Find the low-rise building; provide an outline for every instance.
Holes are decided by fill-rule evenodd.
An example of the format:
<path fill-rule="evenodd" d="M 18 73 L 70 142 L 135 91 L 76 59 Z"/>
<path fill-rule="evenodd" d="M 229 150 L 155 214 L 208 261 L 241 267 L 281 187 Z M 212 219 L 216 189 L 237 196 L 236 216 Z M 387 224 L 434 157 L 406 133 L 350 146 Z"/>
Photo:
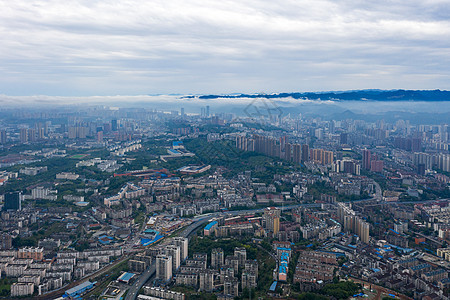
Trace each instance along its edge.
<path fill-rule="evenodd" d="M 42 261 L 44 248 L 40 247 L 25 247 L 27 248 L 22 248 L 18 250 L 17 258 L 30 258 L 36 261 Z"/>
<path fill-rule="evenodd" d="M 198 275 L 196 274 L 177 274 L 175 278 L 176 284 L 179 285 L 194 286 L 195 288 L 198 284 Z"/>
<path fill-rule="evenodd" d="M 29 296 L 33 295 L 35 285 L 32 283 L 13 283 L 11 286 L 11 296 L 14 297 Z"/>

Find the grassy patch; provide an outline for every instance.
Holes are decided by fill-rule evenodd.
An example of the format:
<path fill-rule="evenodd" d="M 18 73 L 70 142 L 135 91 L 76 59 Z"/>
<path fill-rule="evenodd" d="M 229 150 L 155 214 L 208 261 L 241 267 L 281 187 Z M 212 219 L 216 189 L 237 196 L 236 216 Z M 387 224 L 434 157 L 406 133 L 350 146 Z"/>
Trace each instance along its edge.
<path fill-rule="evenodd" d="M 10 296 L 11 285 L 15 282 L 17 282 L 17 279 L 9 278 L 4 278 L 0 279 L 0 297 L 5 297 Z"/>

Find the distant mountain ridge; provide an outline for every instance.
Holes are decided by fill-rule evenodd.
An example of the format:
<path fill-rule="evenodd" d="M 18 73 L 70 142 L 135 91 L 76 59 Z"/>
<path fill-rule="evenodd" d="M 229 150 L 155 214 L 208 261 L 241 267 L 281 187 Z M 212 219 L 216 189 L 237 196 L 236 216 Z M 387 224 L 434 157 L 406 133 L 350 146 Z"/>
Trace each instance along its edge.
<path fill-rule="evenodd" d="M 332 101 L 450 101 L 450 91 L 442 90 L 400 90 L 357 90 L 337 92 L 303 92 L 264 94 L 239 94 L 217 95 L 186 96 L 186 98 L 212 99 L 225 98 L 231 99 L 248 98 L 265 98 L 270 99 L 287 98 L 300 99 Z"/>

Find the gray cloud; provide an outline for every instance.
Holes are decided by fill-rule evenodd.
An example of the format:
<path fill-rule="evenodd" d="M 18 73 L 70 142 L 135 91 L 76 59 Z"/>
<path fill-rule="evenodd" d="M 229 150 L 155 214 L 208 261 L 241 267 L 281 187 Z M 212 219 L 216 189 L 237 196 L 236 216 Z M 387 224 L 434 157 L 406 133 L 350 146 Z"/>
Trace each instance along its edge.
<path fill-rule="evenodd" d="M 14 1 L 0 1 L 0 34 L 2 41 L 0 52 L 0 94 L 27 95 L 42 94 L 71 96 L 161 93 L 208 93 L 337 90 L 371 88 L 450 89 L 450 1 L 437 0 L 421 1 L 361 1 L 295 0 L 265 1 L 260 0 L 238 1 L 229 0 L 217 1 L 182 0 L 162 1 L 49 1 L 18 0 Z"/>

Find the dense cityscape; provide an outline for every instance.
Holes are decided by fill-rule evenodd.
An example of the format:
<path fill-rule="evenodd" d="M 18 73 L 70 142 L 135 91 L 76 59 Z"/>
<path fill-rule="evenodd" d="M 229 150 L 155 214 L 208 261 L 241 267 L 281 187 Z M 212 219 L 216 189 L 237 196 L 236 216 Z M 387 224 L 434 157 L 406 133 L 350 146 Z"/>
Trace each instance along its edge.
<path fill-rule="evenodd" d="M 450 0 L 380 0 L 376 1 L 332 0 L 207 0 L 117 0 L 17 0 L 0 2 L 0 300 L 363 300 L 450 300 Z"/>
<path fill-rule="evenodd" d="M 394 121 L 363 119 L 348 117 L 337 120 L 310 114 L 292 113 L 276 106 L 265 112 L 262 103 L 251 103 L 258 113 L 222 113 L 207 105 L 194 109 L 163 110 L 156 108 L 132 108 L 95 105 L 21 109 L 7 108 L 0 110 L 0 196 L 1 203 L 0 297 L 35 299 L 331 299 L 363 298 L 374 299 L 449 299 L 450 295 L 450 224 L 450 180 L 449 127 L 447 123 L 430 123 L 398 118 Z"/>

